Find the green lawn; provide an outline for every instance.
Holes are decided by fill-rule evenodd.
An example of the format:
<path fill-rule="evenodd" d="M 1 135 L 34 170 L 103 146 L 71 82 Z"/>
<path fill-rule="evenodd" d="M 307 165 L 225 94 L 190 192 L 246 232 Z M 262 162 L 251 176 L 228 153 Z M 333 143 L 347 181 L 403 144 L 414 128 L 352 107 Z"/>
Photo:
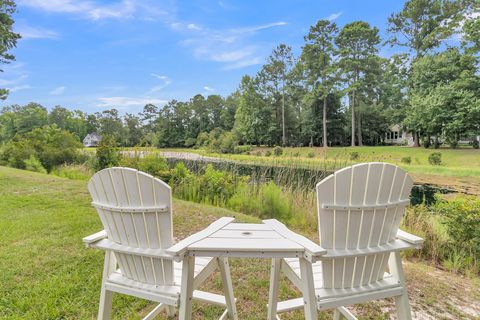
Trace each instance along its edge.
<path fill-rule="evenodd" d="M 81 238 L 101 229 L 101 224 L 95 211 L 91 207 L 85 181 L 77 181 L 4 167 L 0 168 L 0 319 L 95 319 L 97 310 L 103 259 L 102 252 L 84 247 Z M 476 319 L 468 314 L 469 307 L 480 315 L 480 282 L 475 279 L 467 279 L 437 270 L 423 263 L 407 263 L 406 269 L 413 309 L 422 314 L 429 314 L 436 318 L 447 314 L 457 318 Z M 233 259 L 231 263 L 235 294 L 241 319 L 257 319 L 265 317 L 268 291 L 269 261 L 257 260 Z M 259 221 L 254 218 L 217 208 L 176 200 L 174 204 L 174 234 L 179 239 L 201 229 L 221 216 L 234 215 L 241 221 L 251 222 Z M 152 305 L 143 300 L 115 294 L 114 305 L 114 319 L 137 319 L 146 314 Z M 385 319 L 392 306 L 391 300 L 357 306 L 356 311 L 366 319 Z M 219 308 L 206 305 L 194 304 L 195 319 L 214 319 L 222 313 Z M 281 298 L 291 297 L 296 294 L 284 281 L 281 287 Z M 221 283 L 217 274 L 208 285 L 210 289 L 220 292 Z M 283 319 L 303 319 L 302 312 L 287 314 Z M 328 318 L 326 314 L 321 314 L 322 319 Z M 158 319 L 166 319 L 165 314 Z"/>

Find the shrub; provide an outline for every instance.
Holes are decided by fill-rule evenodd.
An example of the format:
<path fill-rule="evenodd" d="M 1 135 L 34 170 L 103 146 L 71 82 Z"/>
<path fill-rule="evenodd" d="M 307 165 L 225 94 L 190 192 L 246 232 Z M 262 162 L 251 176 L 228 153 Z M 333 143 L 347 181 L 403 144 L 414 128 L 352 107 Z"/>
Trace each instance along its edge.
<path fill-rule="evenodd" d="M 459 143 L 458 139 L 454 136 L 447 136 L 446 142 L 450 145 L 450 147 L 454 149 L 458 148 Z"/>
<path fill-rule="evenodd" d="M 313 152 L 309 152 L 307 155 L 308 158 L 314 158 L 315 157 L 315 153 Z"/>
<path fill-rule="evenodd" d="M 287 199 L 282 192 L 281 188 L 274 183 L 271 181 L 266 184 L 261 186 L 259 192 L 259 197 L 261 202 L 260 215 L 261 218 L 272 218 L 279 219 L 283 221 L 287 221 L 291 218 L 292 214 L 289 203 Z"/>
<path fill-rule="evenodd" d="M 455 199 L 448 201 L 441 200 L 436 203 L 434 209 L 440 213 L 444 218 L 443 223 L 445 224 L 447 232 L 453 242 L 463 250 L 473 256 L 476 260 L 480 259 L 480 200 L 475 197 L 456 197 Z"/>
<path fill-rule="evenodd" d="M 120 160 L 120 154 L 116 146 L 116 141 L 114 136 L 108 135 L 104 135 L 101 142 L 96 150 L 96 170 L 102 170 L 102 169 L 118 165 Z"/>
<path fill-rule="evenodd" d="M 71 164 L 77 161 L 79 157 L 79 153 L 78 149 L 81 145 L 77 138 L 69 132 L 61 129 L 54 125 L 34 129 L 25 134 L 16 137 L 14 141 L 10 141 L 5 147 L 1 156 L 1 162 L 10 166 L 22 169 L 25 169 L 25 160 L 29 160 L 32 155 L 40 161 L 42 166 L 49 172 L 56 166 L 64 163 Z"/>
<path fill-rule="evenodd" d="M 41 162 L 33 155 L 30 155 L 29 159 L 24 160 L 25 169 L 31 171 L 43 173 L 47 173 L 46 169 L 42 166 Z"/>
<path fill-rule="evenodd" d="M 353 161 L 358 160 L 359 158 L 359 153 L 355 151 L 353 152 L 351 152 L 350 155 L 350 160 Z"/>
<path fill-rule="evenodd" d="M 407 164 L 411 164 L 412 160 L 411 156 L 405 156 L 407 157 L 402 157 L 401 160 L 401 162 Z"/>
<path fill-rule="evenodd" d="M 251 151 L 252 151 L 252 147 L 249 145 L 238 145 L 234 147 L 234 153 L 237 154 L 247 153 Z"/>
<path fill-rule="evenodd" d="M 280 146 L 276 146 L 275 148 L 274 146 L 273 153 L 276 156 L 281 156 L 283 154 L 283 150 Z"/>
<path fill-rule="evenodd" d="M 441 160 L 442 154 L 439 152 L 434 152 L 430 154 L 428 158 L 428 162 L 432 165 L 441 165 L 442 159 Z"/>
<path fill-rule="evenodd" d="M 169 176 L 169 169 L 168 164 L 165 158 L 157 154 L 149 154 L 144 157 L 139 159 L 138 164 L 138 170 L 146 172 L 154 176 L 160 177 L 163 179 Z"/>
<path fill-rule="evenodd" d="M 472 143 L 473 148 L 475 149 L 479 149 L 480 145 L 480 142 L 476 139 L 478 138 L 475 138 Z"/>
<path fill-rule="evenodd" d="M 271 151 L 269 150 L 268 149 L 265 153 L 265 157 L 268 157 L 272 155 Z"/>
<path fill-rule="evenodd" d="M 220 142 L 219 147 L 219 151 L 222 153 L 234 153 L 234 148 L 237 146 L 238 142 L 236 136 L 231 132 L 225 132 L 220 135 L 219 140 Z"/>
<path fill-rule="evenodd" d="M 237 189 L 232 197 L 228 200 L 227 207 L 235 211 L 254 215 L 258 215 L 260 211 L 261 206 L 261 202 L 259 199 L 252 186 L 246 183 L 242 183 L 238 185 Z"/>

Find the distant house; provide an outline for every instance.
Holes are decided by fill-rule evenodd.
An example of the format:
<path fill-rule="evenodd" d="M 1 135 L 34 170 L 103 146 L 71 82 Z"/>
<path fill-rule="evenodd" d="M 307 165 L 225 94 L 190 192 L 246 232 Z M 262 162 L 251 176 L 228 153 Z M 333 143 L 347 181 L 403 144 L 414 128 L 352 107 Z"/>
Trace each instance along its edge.
<path fill-rule="evenodd" d="M 100 135 L 96 133 L 90 133 L 84 138 L 83 143 L 84 147 L 96 147 L 102 139 Z"/>
<path fill-rule="evenodd" d="M 389 127 L 389 131 L 386 132 L 385 139 L 385 143 L 388 144 L 405 145 L 412 146 L 414 145 L 413 136 L 411 132 L 408 132 L 402 129 L 400 125 L 396 124 L 393 125 Z"/>

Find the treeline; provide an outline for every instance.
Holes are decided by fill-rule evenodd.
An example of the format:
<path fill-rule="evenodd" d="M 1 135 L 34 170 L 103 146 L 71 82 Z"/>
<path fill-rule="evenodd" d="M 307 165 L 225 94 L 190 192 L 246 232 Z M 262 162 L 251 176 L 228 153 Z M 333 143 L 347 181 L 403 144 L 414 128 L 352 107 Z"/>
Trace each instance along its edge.
<path fill-rule="evenodd" d="M 96 132 L 104 136 L 112 136 L 118 146 L 195 147 L 206 147 L 223 152 L 231 152 L 237 144 L 300 146 L 371 145 L 382 144 L 391 124 L 399 124 L 405 130 L 413 133 L 415 144 L 436 147 L 445 142 L 455 148 L 461 138 L 470 139 L 475 146 L 479 146 L 476 138 L 480 133 L 480 85 L 478 53 L 480 46 L 480 18 L 475 15 L 479 8 L 478 2 L 467 0 L 411 0 L 406 2 L 402 10 L 391 15 L 388 20 L 389 38 L 381 39 L 378 29 L 363 21 L 351 22 L 340 28 L 333 21 L 321 20 L 309 29 L 299 55 L 295 56 L 287 44 L 277 46 L 257 74 L 243 77 L 238 89 L 227 97 L 196 95 L 188 101 L 173 100 L 163 106 L 146 105 L 140 113 L 122 115 L 115 109 L 90 114 L 58 106 L 49 111 L 37 104 L 5 107 L 0 114 L 0 142 L 4 144 L 36 128 L 53 125 L 74 135 L 81 142 L 87 133 Z M 406 53 L 394 55 L 388 59 L 380 56 L 380 50 L 389 46 Z"/>

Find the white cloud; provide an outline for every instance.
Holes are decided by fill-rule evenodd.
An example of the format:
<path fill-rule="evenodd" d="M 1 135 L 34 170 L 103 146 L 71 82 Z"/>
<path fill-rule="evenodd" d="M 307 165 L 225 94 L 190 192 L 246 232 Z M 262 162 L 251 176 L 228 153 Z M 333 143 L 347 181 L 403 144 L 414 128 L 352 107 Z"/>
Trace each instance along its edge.
<path fill-rule="evenodd" d="M 204 86 L 204 88 L 203 86 L 204 90 L 211 92 L 215 91 L 215 89 L 208 86 Z"/>
<path fill-rule="evenodd" d="M 149 94 L 160 91 L 161 90 L 171 84 L 172 82 L 168 77 L 164 75 L 160 75 L 155 73 L 151 73 L 150 75 L 160 80 L 162 83 L 158 85 L 153 86 L 148 92 Z"/>
<path fill-rule="evenodd" d="M 278 22 L 276 22 L 250 27 L 234 29 L 231 30 L 235 33 L 251 33 L 276 27 L 280 26 L 284 26 L 288 24 L 287 23 L 282 21 Z"/>
<path fill-rule="evenodd" d="M 11 79 L 0 79 L 0 86 L 9 86 L 17 84 L 28 78 L 28 75 L 26 74 L 21 74 L 15 78 Z"/>
<path fill-rule="evenodd" d="M 153 104 L 163 105 L 169 101 L 156 98 L 144 97 L 126 97 L 118 96 L 116 97 L 101 97 L 97 99 L 100 103 L 96 105 L 99 107 L 109 107 L 126 108 L 134 106 L 143 106 L 150 103 Z"/>
<path fill-rule="evenodd" d="M 203 29 L 195 24 L 191 23 L 187 25 L 187 29 L 192 30 L 194 30 L 199 31 Z"/>
<path fill-rule="evenodd" d="M 226 70 L 229 70 L 238 69 L 254 65 L 257 65 L 262 63 L 262 57 L 252 57 L 252 58 L 241 60 L 234 63 L 228 64 L 222 69 Z"/>
<path fill-rule="evenodd" d="M 327 18 L 326 16 L 326 20 L 333 21 L 337 19 L 342 15 L 343 15 L 343 12 L 336 12 L 338 13 L 334 13 L 330 14 Z"/>
<path fill-rule="evenodd" d="M 51 95 L 59 95 L 63 94 L 64 90 L 65 92 L 66 87 L 64 86 L 60 86 L 55 88 L 48 93 Z"/>
<path fill-rule="evenodd" d="M 144 18 L 152 18 L 161 14 L 165 14 L 165 12 L 148 3 L 140 2 L 132 0 L 124 0 L 109 4 L 101 4 L 100 1 L 74 0 L 20 0 L 18 5 L 34 8 L 48 12 L 73 14 L 92 20 L 98 20 L 111 18 L 118 19 L 135 17 L 141 10 L 141 14 L 147 16 Z"/>
<path fill-rule="evenodd" d="M 59 34 L 57 32 L 43 28 L 39 27 L 33 27 L 25 25 L 19 25 L 15 30 L 15 32 L 19 33 L 22 37 L 22 39 L 57 39 L 59 38 Z"/>
<path fill-rule="evenodd" d="M 266 54 L 264 46 L 252 45 L 248 44 L 248 37 L 258 32 L 273 28 L 287 25 L 286 22 L 280 21 L 261 25 L 223 30 L 210 29 L 206 28 L 199 30 L 189 38 L 180 42 L 180 44 L 191 48 L 195 57 L 198 59 L 223 63 L 225 70 L 237 69 L 261 63 L 262 59 Z M 176 30 L 189 31 L 180 23 L 175 23 L 172 27 Z"/>
<path fill-rule="evenodd" d="M 21 91 L 19 90 L 24 90 L 32 88 L 30 85 L 26 84 L 24 85 L 15 86 L 8 88 L 9 92 L 13 93 L 14 92 Z"/>

